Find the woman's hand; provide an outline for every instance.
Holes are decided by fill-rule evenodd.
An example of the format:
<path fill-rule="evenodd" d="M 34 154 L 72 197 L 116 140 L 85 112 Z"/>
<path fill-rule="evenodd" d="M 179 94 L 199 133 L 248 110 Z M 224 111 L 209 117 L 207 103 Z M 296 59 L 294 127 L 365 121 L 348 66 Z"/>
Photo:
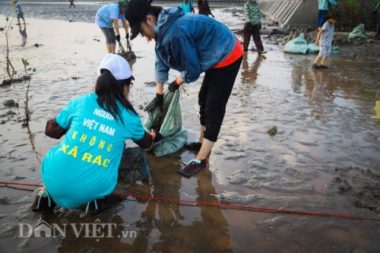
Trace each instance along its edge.
<path fill-rule="evenodd" d="M 153 130 L 151 130 L 149 134 L 150 134 L 154 142 L 155 138 L 156 140 L 157 134 L 154 130 Z"/>

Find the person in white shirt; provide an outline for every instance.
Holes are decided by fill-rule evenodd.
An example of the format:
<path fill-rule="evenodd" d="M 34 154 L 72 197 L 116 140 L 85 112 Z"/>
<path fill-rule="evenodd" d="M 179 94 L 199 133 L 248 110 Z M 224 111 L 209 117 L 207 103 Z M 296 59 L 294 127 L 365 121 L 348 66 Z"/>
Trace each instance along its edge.
<path fill-rule="evenodd" d="M 318 69 L 319 68 L 328 68 L 326 64 L 327 59 L 328 59 L 331 54 L 332 49 L 332 45 L 334 34 L 334 30 L 336 22 L 336 20 L 333 16 L 330 16 L 326 17 L 327 21 L 326 21 L 317 35 L 317 43 L 320 47 L 320 49 L 319 53 L 314 62 L 313 67 L 314 68 Z"/>

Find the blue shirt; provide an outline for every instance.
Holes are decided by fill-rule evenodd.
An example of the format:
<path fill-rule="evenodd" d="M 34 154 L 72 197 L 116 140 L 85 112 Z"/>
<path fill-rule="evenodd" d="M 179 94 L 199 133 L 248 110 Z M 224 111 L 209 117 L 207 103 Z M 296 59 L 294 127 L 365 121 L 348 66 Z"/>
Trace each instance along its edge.
<path fill-rule="evenodd" d="M 116 19 L 125 19 L 125 17 L 124 13 L 119 14 L 121 13 L 120 12 L 119 4 L 113 3 L 109 3 L 111 4 L 106 4 L 101 7 L 96 13 L 95 22 L 99 27 L 104 28 L 112 28 L 113 26 L 113 20 Z"/>
<path fill-rule="evenodd" d="M 329 5 L 337 5 L 337 1 L 335 0 L 318 0 L 319 11 L 320 10 L 327 10 L 329 9 Z"/>
<path fill-rule="evenodd" d="M 16 10 L 15 10 L 17 15 L 18 15 L 22 16 L 23 14 L 22 7 L 21 9 L 21 5 L 18 1 L 15 6 Z"/>
<path fill-rule="evenodd" d="M 120 163 L 126 140 L 130 139 L 138 141 L 143 138 L 145 131 L 139 117 L 125 108 L 118 103 L 121 114 L 124 124 L 119 120 L 115 120 L 113 116 L 98 105 L 96 94 L 92 93 L 76 98 L 64 107 L 56 118 L 57 124 L 61 127 L 68 130 L 59 144 L 48 151 L 42 163 L 41 170 L 42 180 L 48 192 L 55 202 L 59 205 L 66 208 L 72 208 L 112 193 L 117 183 L 118 169 Z"/>
<path fill-rule="evenodd" d="M 161 11 L 156 28 L 156 41 L 155 50 L 156 54 L 155 71 L 155 76 L 156 82 L 163 83 L 168 80 L 168 72 L 170 68 L 181 71 L 181 75 L 184 81 L 188 83 L 197 80 L 202 72 L 206 71 L 214 67 L 218 63 L 226 58 L 232 51 L 236 44 L 237 38 L 230 29 L 220 22 L 204 15 L 191 15 L 185 14 L 181 8 L 177 7 Z"/>

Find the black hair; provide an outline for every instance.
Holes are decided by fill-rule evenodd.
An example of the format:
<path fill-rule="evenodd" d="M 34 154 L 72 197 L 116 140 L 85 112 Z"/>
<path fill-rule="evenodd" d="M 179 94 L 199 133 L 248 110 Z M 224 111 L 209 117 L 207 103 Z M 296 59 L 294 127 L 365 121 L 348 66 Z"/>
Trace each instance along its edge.
<path fill-rule="evenodd" d="M 329 16 L 328 14 L 325 18 L 325 20 L 334 19 L 335 19 L 335 16 L 330 14 Z"/>
<path fill-rule="evenodd" d="M 163 9 L 162 7 L 158 6 L 150 6 L 148 11 L 147 15 L 149 14 L 155 16 L 157 19 L 160 13 Z"/>
<path fill-rule="evenodd" d="M 118 100 L 124 107 L 132 112 L 136 115 L 138 114 L 134 109 L 131 103 L 124 97 L 123 93 L 123 89 L 125 85 L 130 85 L 131 83 L 132 77 L 121 81 L 116 80 L 109 70 L 105 69 L 101 69 L 101 74 L 98 78 L 96 82 L 95 91 L 98 97 L 97 101 L 99 106 L 111 114 L 116 120 L 119 119 L 124 123 L 119 110 L 117 103 Z"/>

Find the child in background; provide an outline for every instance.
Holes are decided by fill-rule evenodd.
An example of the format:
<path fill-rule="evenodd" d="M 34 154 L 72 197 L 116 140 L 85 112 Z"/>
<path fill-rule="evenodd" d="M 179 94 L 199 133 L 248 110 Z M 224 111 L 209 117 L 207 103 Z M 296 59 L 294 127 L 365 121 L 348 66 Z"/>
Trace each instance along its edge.
<path fill-rule="evenodd" d="M 332 16 L 327 16 L 326 19 L 327 20 L 322 27 L 318 33 L 316 43 L 320 46 L 320 50 L 318 55 L 315 60 L 313 66 L 313 68 L 317 69 L 324 68 L 329 68 L 326 64 L 326 60 L 330 57 L 332 49 L 332 45 L 334 34 L 334 30 L 336 22 L 336 19 Z"/>

